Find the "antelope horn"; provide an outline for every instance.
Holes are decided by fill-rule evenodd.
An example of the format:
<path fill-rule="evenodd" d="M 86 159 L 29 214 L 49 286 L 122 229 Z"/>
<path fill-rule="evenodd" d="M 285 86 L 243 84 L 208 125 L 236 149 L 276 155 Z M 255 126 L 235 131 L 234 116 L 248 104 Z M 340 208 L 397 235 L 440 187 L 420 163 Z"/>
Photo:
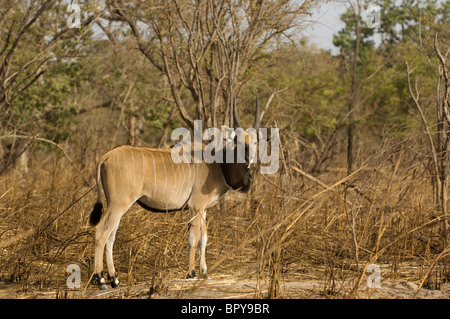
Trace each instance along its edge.
<path fill-rule="evenodd" d="M 254 129 L 258 130 L 258 129 L 260 125 L 260 117 L 259 100 L 257 96 L 256 98 L 256 105 L 255 116 L 255 120 L 253 126 Z"/>

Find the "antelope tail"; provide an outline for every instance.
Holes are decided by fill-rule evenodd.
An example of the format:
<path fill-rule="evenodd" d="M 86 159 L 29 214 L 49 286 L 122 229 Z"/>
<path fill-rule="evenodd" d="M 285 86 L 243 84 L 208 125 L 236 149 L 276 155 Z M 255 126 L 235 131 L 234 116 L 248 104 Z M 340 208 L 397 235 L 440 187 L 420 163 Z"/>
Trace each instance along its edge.
<path fill-rule="evenodd" d="M 103 209 L 103 206 L 101 200 L 101 184 L 100 186 L 101 178 L 101 167 L 103 164 L 103 162 L 100 162 L 97 168 L 97 182 L 98 198 L 91 213 L 89 218 L 89 222 L 91 226 L 96 226 L 99 222 L 101 218 Z"/>

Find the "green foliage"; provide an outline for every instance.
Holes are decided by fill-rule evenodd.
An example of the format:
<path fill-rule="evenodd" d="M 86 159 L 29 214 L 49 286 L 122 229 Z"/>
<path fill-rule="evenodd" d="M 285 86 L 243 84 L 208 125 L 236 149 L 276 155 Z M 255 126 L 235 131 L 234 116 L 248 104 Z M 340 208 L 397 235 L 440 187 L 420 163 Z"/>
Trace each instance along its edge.
<path fill-rule="evenodd" d="M 315 139 L 318 135 L 329 134 L 333 132 L 335 127 L 343 120 L 345 103 L 342 98 L 346 90 L 346 80 L 343 80 L 339 73 L 339 63 L 338 58 L 330 56 L 327 52 L 311 50 L 306 43 L 302 48 L 301 54 L 294 48 L 288 45 L 278 49 L 269 60 L 258 76 L 256 81 L 252 81 L 251 88 L 245 89 L 252 92 L 246 96 L 247 104 L 252 105 L 255 93 L 259 92 L 263 102 L 274 91 L 283 90 L 283 92 L 276 95 L 269 111 L 273 115 L 267 115 L 264 119 L 269 122 L 272 118 L 282 123 L 281 127 L 288 130 L 293 129 L 309 139 Z M 250 107 L 247 113 L 252 114 Z"/>
<path fill-rule="evenodd" d="M 365 22 L 360 20 L 361 39 L 356 72 L 358 80 L 359 92 L 358 98 L 361 105 L 358 111 L 357 121 L 364 124 L 364 129 L 359 133 L 377 131 L 377 135 L 383 133 L 379 130 L 386 126 L 397 126 L 396 133 L 402 135 L 407 134 L 411 129 L 415 129 L 420 121 L 414 120 L 417 113 L 412 104 L 406 85 L 405 61 L 409 62 L 410 66 L 416 68 L 414 73 L 416 77 L 420 79 L 419 83 L 422 96 L 433 96 L 433 91 L 436 87 L 436 79 L 431 70 L 425 57 L 420 52 L 425 53 L 433 62 L 433 41 L 435 34 L 439 33 L 443 42 L 448 44 L 448 35 L 449 21 L 444 18 L 449 15 L 445 10 L 449 2 L 404 0 L 401 4 L 393 0 L 382 0 L 375 3 L 382 8 L 380 17 L 382 22 L 379 28 L 368 28 Z M 344 63 L 343 76 L 345 76 L 345 70 L 352 72 L 352 65 L 349 61 L 353 59 L 356 38 L 355 27 L 355 15 L 350 7 L 341 17 L 346 26 L 334 36 L 333 44 L 340 48 Z M 426 103 L 427 108 L 426 112 L 433 112 L 432 103 L 430 98 Z M 364 1 L 361 5 L 365 6 L 373 2 Z M 374 42 L 375 36 L 382 41 Z"/>
<path fill-rule="evenodd" d="M 0 130 L 5 133 L 18 132 L 25 134 L 34 135 L 38 134 L 42 137 L 47 137 L 57 142 L 66 139 L 70 132 L 70 124 L 74 122 L 73 116 L 78 111 L 75 103 L 74 90 L 78 84 L 82 66 L 77 59 L 87 54 L 86 43 L 92 34 L 91 30 L 82 28 L 74 30 L 67 29 L 64 17 L 67 4 L 62 2 L 49 3 L 42 1 L 20 2 L 7 1 L 0 5 L 0 60 L 2 64 L 0 68 L 0 117 L 1 121 Z"/>
<path fill-rule="evenodd" d="M 356 19 L 357 17 L 350 8 L 341 16 L 341 20 L 345 23 L 345 27 L 339 31 L 337 35 L 334 35 L 333 40 L 333 44 L 337 47 L 347 52 L 348 53 L 352 51 L 356 44 Z M 373 47 L 374 43 L 372 37 L 374 33 L 374 29 L 367 27 L 365 23 L 362 19 L 362 17 L 359 17 L 359 21 L 361 37 L 361 47 Z"/>

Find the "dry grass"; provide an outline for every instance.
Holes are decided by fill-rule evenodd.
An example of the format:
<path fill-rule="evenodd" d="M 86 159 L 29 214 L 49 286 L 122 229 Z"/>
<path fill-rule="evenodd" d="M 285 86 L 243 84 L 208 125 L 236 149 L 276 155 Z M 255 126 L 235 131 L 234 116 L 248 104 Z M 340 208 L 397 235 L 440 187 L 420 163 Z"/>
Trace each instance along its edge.
<path fill-rule="evenodd" d="M 273 176 L 259 176 L 248 195 L 230 193 L 208 212 L 209 234 L 207 257 L 210 275 L 214 278 L 229 276 L 235 280 L 254 280 L 253 297 L 281 298 L 289 296 L 289 290 L 283 289 L 285 282 L 315 280 L 321 284 L 314 293 L 327 297 L 361 297 L 357 290 L 366 283 L 368 264 L 379 264 L 382 270 L 382 280 L 405 279 L 418 285 L 420 289 L 436 289 L 449 278 L 449 247 L 445 248 L 440 229 L 442 217 L 434 204 L 427 168 L 405 148 L 393 145 L 384 147 L 351 176 L 346 176 L 344 170 L 332 169 L 317 177 L 322 185 L 299 174 L 297 164 L 286 161 L 280 174 Z M 28 174 L 13 169 L 0 176 L 0 290 L 14 286 L 15 293 L 47 293 L 60 298 L 81 296 L 93 270 L 93 229 L 88 226 L 88 216 L 95 201 L 96 191 L 89 191 L 94 184 L 94 161 L 79 171 L 93 183 L 87 186 L 77 171 L 69 165 L 66 158 L 53 153 L 36 151 L 33 155 Z M 171 281 L 184 278 L 187 267 L 187 211 L 164 214 L 147 212 L 136 205 L 123 217 L 117 234 L 114 252 L 116 267 L 122 282 L 127 288 L 122 297 L 130 296 L 132 286 L 145 280 L 150 283 L 149 292 L 164 295 Z M 77 296 L 68 292 L 66 286 L 67 266 L 74 263 L 81 266 L 83 288 Z M 75 154 L 73 159 L 76 163 L 99 154 Z"/>

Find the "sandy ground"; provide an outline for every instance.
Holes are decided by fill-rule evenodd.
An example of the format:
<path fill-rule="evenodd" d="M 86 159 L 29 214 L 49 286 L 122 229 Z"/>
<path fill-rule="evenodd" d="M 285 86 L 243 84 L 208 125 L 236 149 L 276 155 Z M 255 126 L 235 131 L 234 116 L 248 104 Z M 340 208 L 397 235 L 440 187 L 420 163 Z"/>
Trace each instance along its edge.
<path fill-rule="evenodd" d="M 151 292 L 151 282 L 141 282 L 130 287 L 123 285 L 119 288 L 103 290 L 93 287 L 88 287 L 82 292 L 78 290 L 49 290 L 37 291 L 30 289 L 26 292 L 19 292 L 21 288 L 10 284 L 0 284 L 0 298 L 39 299 L 70 298 L 103 299 L 146 299 L 150 298 L 157 299 L 183 299 L 187 298 L 196 299 L 242 299 L 263 298 L 267 297 L 268 283 L 259 282 L 259 290 L 257 280 L 235 280 L 228 278 L 201 280 L 172 280 L 158 292 Z M 365 299 L 450 299 L 450 283 L 441 284 L 440 290 L 433 290 L 422 288 L 416 283 L 403 280 L 387 280 L 381 282 L 380 288 L 369 288 L 363 284 L 359 289 L 356 298 Z M 327 294 L 324 289 L 324 283 L 316 280 L 308 280 L 304 281 L 285 281 L 280 284 L 280 297 L 288 299 L 312 299 L 345 298 L 349 290 L 337 288 L 334 294 Z"/>

